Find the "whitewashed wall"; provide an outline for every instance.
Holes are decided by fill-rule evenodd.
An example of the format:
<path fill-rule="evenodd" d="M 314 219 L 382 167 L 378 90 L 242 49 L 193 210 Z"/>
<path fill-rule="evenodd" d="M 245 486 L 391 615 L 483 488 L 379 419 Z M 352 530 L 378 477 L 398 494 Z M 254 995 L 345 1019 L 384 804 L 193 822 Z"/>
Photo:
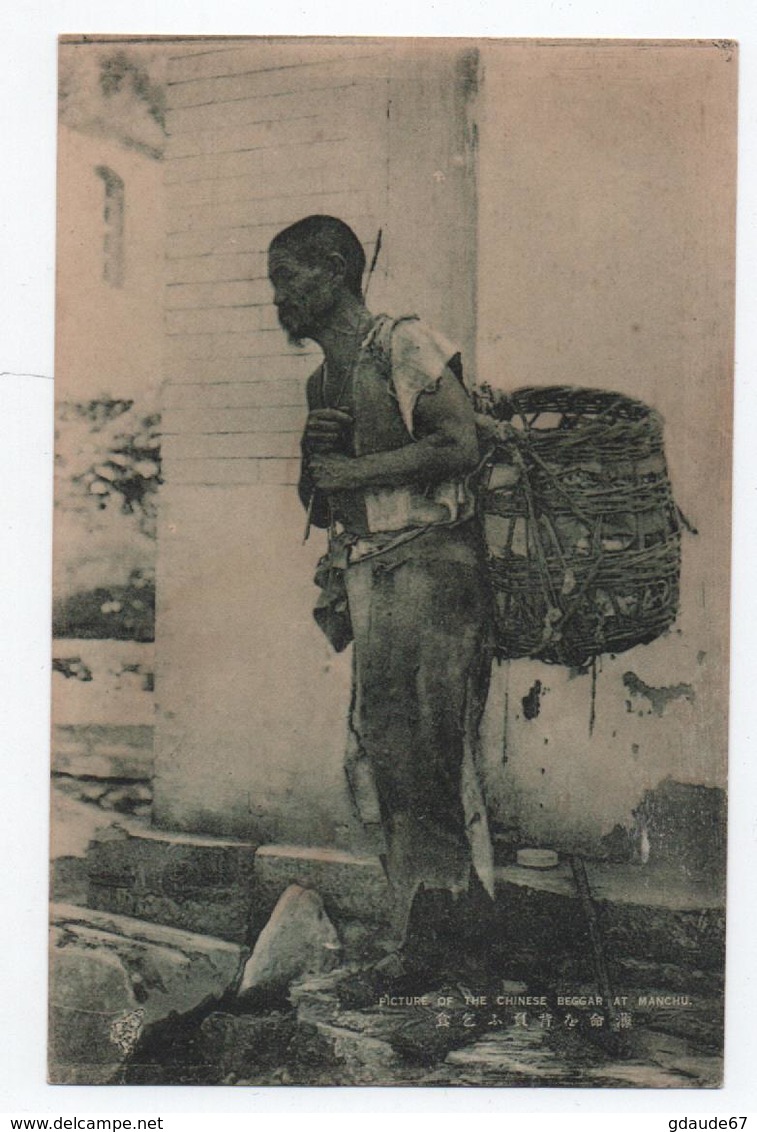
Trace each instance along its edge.
<path fill-rule="evenodd" d="M 481 53 L 484 76 L 480 106 L 478 313 L 479 377 L 504 388 L 563 383 L 619 390 L 655 406 L 664 416 L 666 447 L 676 500 L 700 533 L 683 537 L 681 615 L 670 635 L 602 663 L 598 676 L 595 731 L 589 736 L 590 676 L 574 677 L 563 668 L 517 660 L 496 673 L 487 722 L 491 779 L 501 813 L 533 839 L 562 845 L 596 841 L 617 823 L 627 826 L 644 793 L 666 779 L 724 787 L 727 732 L 728 561 L 730 550 L 730 454 L 735 186 L 735 63 L 721 47 L 661 45 L 632 49 L 606 42 L 600 45 L 490 45 Z M 631 695 L 622 680 L 630 671 L 651 688 L 690 686 L 658 713 L 648 697 Z M 537 679 L 545 687 L 538 719 L 526 721 L 521 701 Z"/>
<path fill-rule="evenodd" d="M 165 188 L 168 223 L 165 302 L 164 484 L 160 541 L 157 687 L 159 706 L 155 820 L 168 826 L 355 845 L 342 772 L 349 693 L 349 657 L 334 657 L 312 621 L 312 574 L 326 539 L 317 531 L 303 548 L 304 517 L 295 493 L 299 436 L 304 420 L 304 382 L 320 355 L 290 350 L 277 323 L 264 258 L 269 241 L 284 225 L 315 211 L 336 214 L 353 226 L 371 256 L 379 226 L 386 235 L 369 300 L 372 309 L 415 310 L 472 347 L 475 230 L 472 206 L 471 155 L 463 108 L 467 71 L 459 48 L 419 57 L 396 45 L 344 41 L 321 45 L 317 58 L 302 43 L 229 42 L 211 50 L 181 51 L 169 62 L 169 134 Z"/>
<path fill-rule="evenodd" d="M 469 44 L 413 45 L 341 41 L 324 44 L 318 61 L 301 43 L 227 41 L 212 49 L 181 49 L 169 65 L 169 143 L 166 163 L 165 468 L 159 578 L 157 821 L 172 827 L 358 846 L 341 778 L 350 659 L 333 656 L 311 623 L 312 571 L 325 542 L 318 532 L 302 547 L 303 517 L 294 493 L 298 435 L 304 419 L 304 381 L 318 355 L 290 351 L 277 325 L 265 276 L 265 248 L 280 227 L 312 211 L 334 212 L 352 224 L 371 252 L 377 228 L 384 227 L 385 245 L 370 297 L 373 310 L 416 311 L 462 343 L 468 373 L 501 386 L 568 382 L 623 389 L 655 404 L 666 416 L 668 446 L 678 500 L 703 532 L 685 542 L 684 602 L 679 626 L 669 638 L 605 664 L 599 679 L 594 738 L 589 739 L 589 682 L 558 669 L 521 661 L 497 671 L 486 726 L 489 789 L 495 815 L 525 838 L 559 846 L 594 844 L 618 822 L 627 826 L 643 792 L 667 777 L 709 785 L 723 784 L 725 719 L 723 632 L 729 406 L 733 138 L 719 116 L 734 79 L 715 47 L 699 55 L 491 44 L 482 50 L 483 85 Z M 695 695 L 674 700 L 661 716 L 626 694 L 621 675 L 630 669 L 650 685 L 690 683 Z M 525 724 L 520 702 L 537 678 L 545 687 L 539 719 Z"/>

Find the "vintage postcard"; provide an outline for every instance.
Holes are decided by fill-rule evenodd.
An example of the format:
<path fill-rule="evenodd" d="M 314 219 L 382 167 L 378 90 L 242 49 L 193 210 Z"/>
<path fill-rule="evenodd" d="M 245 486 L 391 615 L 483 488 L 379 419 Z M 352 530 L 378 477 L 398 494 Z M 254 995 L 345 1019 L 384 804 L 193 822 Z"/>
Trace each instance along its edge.
<path fill-rule="evenodd" d="M 709 1088 L 722 1084 L 737 45 L 723 41 L 79 37 L 60 40 L 49 1076 L 51 1083 Z"/>

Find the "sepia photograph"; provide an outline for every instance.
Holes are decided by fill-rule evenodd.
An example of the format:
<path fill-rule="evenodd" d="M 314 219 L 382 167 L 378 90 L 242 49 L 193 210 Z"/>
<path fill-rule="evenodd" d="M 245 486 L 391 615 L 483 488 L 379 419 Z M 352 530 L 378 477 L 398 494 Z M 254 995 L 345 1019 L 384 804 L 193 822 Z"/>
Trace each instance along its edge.
<path fill-rule="evenodd" d="M 48 1082 L 71 1085 L 375 1086 L 717 1090 L 723 1083 L 731 506 L 738 45 L 728 40 L 80 36 L 59 38 Z"/>

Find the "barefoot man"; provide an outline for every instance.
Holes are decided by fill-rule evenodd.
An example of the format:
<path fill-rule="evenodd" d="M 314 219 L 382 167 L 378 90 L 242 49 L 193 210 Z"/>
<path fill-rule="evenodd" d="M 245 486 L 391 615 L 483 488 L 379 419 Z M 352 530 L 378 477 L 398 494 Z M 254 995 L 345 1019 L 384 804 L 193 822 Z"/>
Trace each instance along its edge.
<path fill-rule="evenodd" d="M 491 661 L 489 596 L 483 541 L 469 478 L 480 460 L 473 409 L 463 383 L 460 351 L 414 316 L 371 315 L 363 299 L 364 250 L 353 231 L 336 217 L 310 216 L 279 232 L 269 247 L 269 273 L 280 323 L 293 345 L 311 339 L 321 347 L 325 359 L 307 382 L 308 416 L 302 442 L 300 496 L 311 524 L 329 531 L 329 550 L 317 577 L 325 590 L 315 614 L 337 649 L 354 640 L 351 731 L 375 785 L 386 849 L 383 857 L 393 900 L 391 952 L 375 969 L 391 978 L 426 976 L 443 969 L 480 943 L 492 882 L 487 820 L 476 768 L 478 729 L 487 693 Z"/>

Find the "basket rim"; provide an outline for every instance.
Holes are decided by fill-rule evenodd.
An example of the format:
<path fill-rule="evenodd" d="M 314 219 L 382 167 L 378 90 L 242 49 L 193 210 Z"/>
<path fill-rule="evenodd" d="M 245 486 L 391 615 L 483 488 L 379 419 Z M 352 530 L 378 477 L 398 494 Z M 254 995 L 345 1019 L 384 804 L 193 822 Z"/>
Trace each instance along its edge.
<path fill-rule="evenodd" d="M 511 391 L 494 385 L 486 381 L 473 385 L 473 391 L 489 391 L 511 401 L 516 409 L 524 407 L 517 405 L 517 401 L 526 398 L 532 399 L 537 403 L 533 408 L 538 408 L 538 402 L 562 398 L 578 401 L 582 398 L 597 400 L 605 403 L 607 410 L 617 404 L 620 408 L 633 409 L 637 420 L 651 418 L 661 422 L 661 416 L 658 410 L 639 398 L 626 393 L 601 387 L 582 386 L 565 384 L 537 385 L 521 386 Z"/>

